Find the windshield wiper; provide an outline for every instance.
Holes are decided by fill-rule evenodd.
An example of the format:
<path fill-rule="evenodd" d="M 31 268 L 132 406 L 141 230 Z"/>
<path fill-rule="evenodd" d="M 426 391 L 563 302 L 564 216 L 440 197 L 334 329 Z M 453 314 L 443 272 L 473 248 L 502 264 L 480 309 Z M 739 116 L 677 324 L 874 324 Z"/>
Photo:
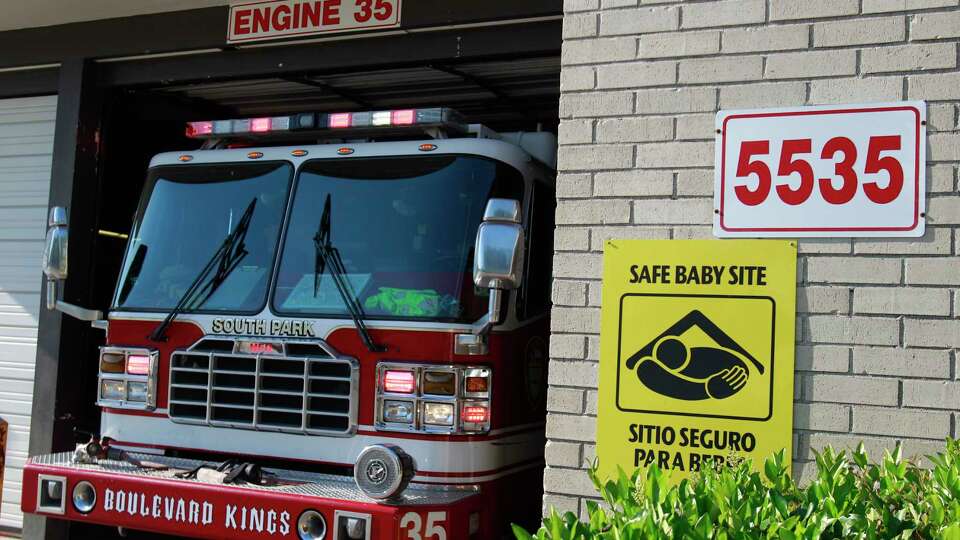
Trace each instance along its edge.
<path fill-rule="evenodd" d="M 245 246 L 245 241 L 257 200 L 253 198 L 232 232 L 228 234 L 219 248 L 189 286 L 178 302 L 162 322 L 150 335 L 149 339 L 156 342 L 166 341 L 165 332 L 178 314 L 192 311 L 203 305 L 222 284 L 248 253 Z M 211 278 L 206 279 L 214 272 Z"/>
<path fill-rule="evenodd" d="M 347 272 L 338 249 L 332 245 L 330 228 L 331 216 L 331 195 L 327 194 L 318 229 L 313 239 L 315 251 L 314 286 L 314 297 L 318 295 L 320 279 L 325 269 L 329 269 L 333 281 L 361 337 L 364 344 L 370 352 L 385 352 L 386 348 L 374 342 L 364 322 L 364 313 L 356 294 L 347 276 Z"/>

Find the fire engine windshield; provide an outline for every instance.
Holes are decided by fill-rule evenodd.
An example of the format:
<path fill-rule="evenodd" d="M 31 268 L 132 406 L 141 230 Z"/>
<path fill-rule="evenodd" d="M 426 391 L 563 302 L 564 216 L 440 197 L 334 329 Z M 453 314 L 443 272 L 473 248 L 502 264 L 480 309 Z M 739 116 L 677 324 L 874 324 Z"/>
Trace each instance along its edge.
<path fill-rule="evenodd" d="M 315 239 L 324 213 L 330 221 L 323 228 L 343 260 L 344 274 L 366 316 L 379 319 L 427 319 L 472 322 L 487 312 L 486 291 L 474 291 L 472 276 L 475 236 L 489 197 L 522 199 L 523 189 L 522 175 L 510 166 L 485 158 L 465 156 L 419 156 L 409 157 L 360 158 L 311 161 L 301 167 L 279 267 L 272 307 L 277 313 L 322 316 L 348 316 L 348 312 L 329 270 L 317 276 Z M 329 196 L 330 212 L 322 211 Z"/>
<path fill-rule="evenodd" d="M 151 169 L 129 243 L 115 303 L 117 308 L 131 310 L 170 310 L 175 306 L 224 240 L 235 228 L 252 201 L 256 202 L 243 243 L 246 254 L 239 258 L 237 265 L 209 297 L 194 310 L 218 312 L 256 312 L 263 308 L 293 172 L 290 163 L 235 164 L 166 166 Z"/>

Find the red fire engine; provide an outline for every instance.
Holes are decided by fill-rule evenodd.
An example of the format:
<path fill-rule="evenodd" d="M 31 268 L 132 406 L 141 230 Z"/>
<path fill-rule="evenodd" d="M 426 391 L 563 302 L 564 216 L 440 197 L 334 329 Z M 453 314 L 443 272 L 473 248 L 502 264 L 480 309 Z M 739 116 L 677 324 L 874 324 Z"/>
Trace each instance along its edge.
<path fill-rule="evenodd" d="M 553 227 L 556 139 L 545 132 L 497 133 L 480 125 L 466 125 L 454 110 L 435 108 L 351 113 L 321 113 L 189 123 L 187 135 L 204 141 L 201 150 L 156 155 L 150 164 L 109 315 L 62 302 L 56 288 L 67 272 L 65 209 L 51 209 L 44 265 L 48 281 L 46 305 L 107 330 L 100 356 L 97 402 L 102 411 L 100 431 L 69 452 L 32 457 L 24 470 L 22 511 L 49 517 L 201 538 L 404 539 L 445 540 L 500 538 L 512 522 L 529 523 L 539 517 L 542 488 L 547 345 Z"/>

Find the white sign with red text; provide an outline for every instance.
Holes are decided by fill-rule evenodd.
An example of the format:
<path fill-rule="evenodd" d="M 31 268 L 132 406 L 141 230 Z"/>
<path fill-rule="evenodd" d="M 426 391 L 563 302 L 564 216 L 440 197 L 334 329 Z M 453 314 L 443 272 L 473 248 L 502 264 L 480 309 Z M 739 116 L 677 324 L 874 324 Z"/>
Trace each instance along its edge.
<path fill-rule="evenodd" d="M 399 27 L 401 18 L 401 0 L 234 0 L 230 7 L 227 42 L 231 44 L 294 37 L 301 37 L 329 33 Z"/>
<path fill-rule="evenodd" d="M 924 235 L 925 215 L 926 107 L 924 101 L 911 102 L 756 110 L 721 111 L 716 116 L 715 199 L 714 234 L 718 237 L 908 237 Z"/>

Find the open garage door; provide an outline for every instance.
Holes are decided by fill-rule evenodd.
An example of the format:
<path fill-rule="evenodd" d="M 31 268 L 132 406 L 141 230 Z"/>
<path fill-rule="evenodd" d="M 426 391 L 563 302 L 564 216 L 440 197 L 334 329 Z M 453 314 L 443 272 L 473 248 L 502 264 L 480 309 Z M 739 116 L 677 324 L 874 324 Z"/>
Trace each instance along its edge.
<path fill-rule="evenodd" d="M 22 523 L 20 511 L 21 474 L 28 447 L 41 286 L 40 264 L 48 203 L 54 129 L 57 100 L 56 96 L 0 100 L 0 416 L 9 423 L 9 430 L 0 514 L 0 528 L 20 528 Z"/>

